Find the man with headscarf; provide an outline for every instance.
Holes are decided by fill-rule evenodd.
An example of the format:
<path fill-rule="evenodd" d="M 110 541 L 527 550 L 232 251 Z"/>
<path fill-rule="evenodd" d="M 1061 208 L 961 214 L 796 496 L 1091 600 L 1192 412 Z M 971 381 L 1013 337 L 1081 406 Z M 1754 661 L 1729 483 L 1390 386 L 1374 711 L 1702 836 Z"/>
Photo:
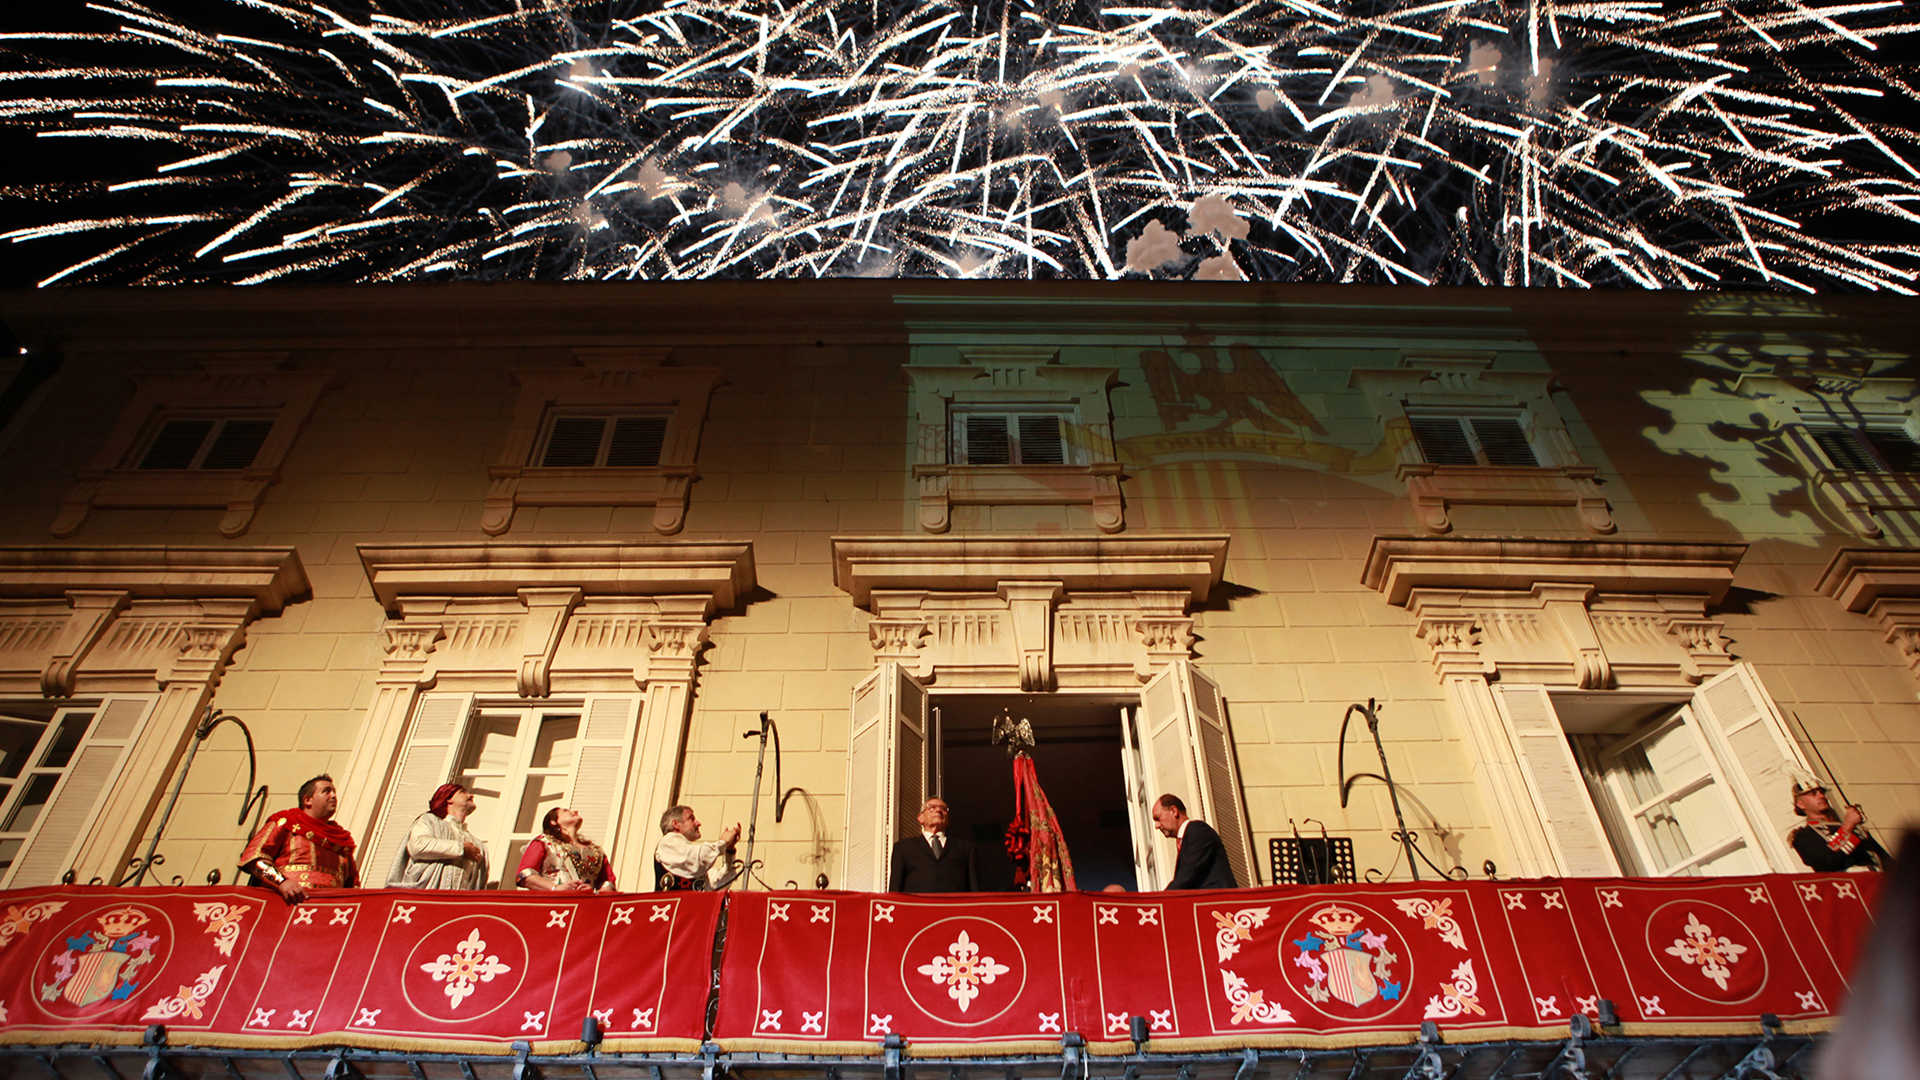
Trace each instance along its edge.
<path fill-rule="evenodd" d="M 488 881 L 488 858 L 483 844 L 464 824 L 476 804 L 473 794 L 456 783 L 445 783 L 432 794 L 427 811 L 415 819 L 387 877 L 387 885 L 416 889 L 465 890 L 484 888 Z"/>
<path fill-rule="evenodd" d="M 356 888 L 359 884 L 354 840 L 347 829 L 333 821 L 338 805 L 338 795 L 331 777 L 322 773 L 306 781 L 298 790 L 298 807 L 273 813 L 254 835 L 238 860 L 238 867 L 255 881 L 273 888 L 290 904 L 304 901 L 311 890 L 325 888 Z"/>

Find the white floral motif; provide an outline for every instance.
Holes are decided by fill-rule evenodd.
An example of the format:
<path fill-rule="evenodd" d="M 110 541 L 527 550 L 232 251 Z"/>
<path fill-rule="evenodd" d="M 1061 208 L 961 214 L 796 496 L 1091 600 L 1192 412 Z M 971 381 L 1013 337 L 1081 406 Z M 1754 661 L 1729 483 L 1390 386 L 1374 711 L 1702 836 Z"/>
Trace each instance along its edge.
<path fill-rule="evenodd" d="M 454 1008 L 458 1008 L 464 999 L 474 993 L 476 982 L 490 982 L 498 976 L 513 970 L 495 955 L 486 955 L 487 944 L 480 938 L 477 927 L 456 947 L 453 954 L 441 954 L 434 962 L 420 965 L 422 971 L 432 976 L 435 981 L 446 983 L 445 991 Z"/>
<path fill-rule="evenodd" d="M 948 948 L 945 956 L 937 956 L 916 969 L 920 974 L 927 975 L 935 984 L 946 983 L 949 997 L 957 1003 L 961 1012 L 966 1012 L 975 998 L 979 996 L 981 984 L 994 983 L 998 976 L 1009 973 L 1012 969 L 990 956 L 980 956 L 980 947 L 963 930 Z"/>
<path fill-rule="evenodd" d="M 1271 911 L 1270 907 L 1240 909 L 1232 912 L 1216 910 L 1210 911 L 1216 923 L 1215 943 L 1217 960 L 1223 962 L 1237 954 L 1242 942 L 1250 940 L 1254 930 L 1263 926 Z"/>
<path fill-rule="evenodd" d="M 1717 936 L 1690 911 L 1684 938 L 1678 938 L 1664 951 L 1687 963 L 1699 966 L 1703 975 L 1716 983 L 1721 990 L 1726 990 L 1732 964 L 1737 963 L 1747 947 L 1733 942 L 1725 936 Z"/>

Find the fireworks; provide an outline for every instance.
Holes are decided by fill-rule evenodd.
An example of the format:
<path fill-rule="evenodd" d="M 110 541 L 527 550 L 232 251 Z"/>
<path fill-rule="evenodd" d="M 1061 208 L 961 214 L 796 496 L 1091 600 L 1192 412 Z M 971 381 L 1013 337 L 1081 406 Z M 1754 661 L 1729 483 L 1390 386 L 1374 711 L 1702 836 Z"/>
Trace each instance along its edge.
<path fill-rule="evenodd" d="M 0 122 L 38 134 L 37 145 L 121 172 L 97 184 L 50 187 L 15 210 L 45 215 L 4 234 L 23 253 L 61 251 L 42 282 L 208 282 L 859 276 L 1124 277 L 1584 286 L 1898 289 L 1920 286 L 1920 176 L 1912 77 L 1890 54 L 1912 45 L 1916 25 L 1901 2 L 1437 0 L 1058 3 L 700 0 L 659 4 L 602 0 L 216 0 L 189 19 L 123 0 L 103 0 L 71 32 L 0 35 Z"/>

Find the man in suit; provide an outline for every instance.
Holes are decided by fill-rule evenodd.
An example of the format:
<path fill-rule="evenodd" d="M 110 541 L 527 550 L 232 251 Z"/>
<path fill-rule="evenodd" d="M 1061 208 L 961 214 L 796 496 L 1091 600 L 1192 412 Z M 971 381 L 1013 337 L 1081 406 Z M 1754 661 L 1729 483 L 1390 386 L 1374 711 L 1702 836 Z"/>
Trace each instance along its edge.
<path fill-rule="evenodd" d="M 1238 887 L 1224 846 L 1216 831 L 1204 822 L 1188 818 L 1183 801 L 1171 793 L 1159 797 L 1151 811 L 1152 822 L 1161 834 L 1177 839 L 1178 855 L 1173 876 L 1167 889 L 1213 889 Z"/>
<path fill-rule="evenodd" d="M 890 892 L 976 892 L 977 881 L 972 847 L 964 837 L 947 835 L 949 808 L 943 799 L 934 796 L 925 801 L 917 817 L 921 830 L 920 835 L 897 840 L 893 848 Z"/>

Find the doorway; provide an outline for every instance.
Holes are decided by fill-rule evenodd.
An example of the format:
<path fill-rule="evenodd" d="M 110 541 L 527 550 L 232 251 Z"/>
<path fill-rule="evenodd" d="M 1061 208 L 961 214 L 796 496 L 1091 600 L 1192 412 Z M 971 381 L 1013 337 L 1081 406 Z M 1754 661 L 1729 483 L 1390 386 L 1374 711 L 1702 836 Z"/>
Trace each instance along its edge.
<path fill-rule="evenodd" d="M 1004 832 L 1015 811 L 1011 760 L 1004 747 L 991 744 L 992 722 L 1003 711 L 1032 723 L 1037 744 L 1032 753 L 1039 781 L 1061 825 L 1080 890 L 1097 890 L 1114 883 L 1130 890 L 1138 887 L 1121 726 L 1128 701 L 1057 695 L 994 694 L 988 695 L 942 695 L 932 698 L 930 771 L 933 789 L 951 805 L 954 829 L 964 828 L 975 849 L 980 888 L 992 891 L 1012 890 L 1012 869 L 1004 848 Z"/>

